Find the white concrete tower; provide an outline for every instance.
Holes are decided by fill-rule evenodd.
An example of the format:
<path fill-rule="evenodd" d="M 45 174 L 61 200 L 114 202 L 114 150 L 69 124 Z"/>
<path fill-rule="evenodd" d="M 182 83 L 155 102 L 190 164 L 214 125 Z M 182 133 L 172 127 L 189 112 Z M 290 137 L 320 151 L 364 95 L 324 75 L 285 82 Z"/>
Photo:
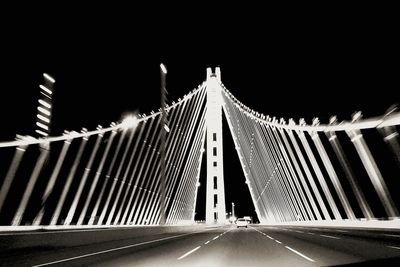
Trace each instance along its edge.
<path fill-rule="evenodd" d="M 207 112 L 206 116 L 207 138 L 207 169 L 206 216 L 206 224 L 224 224 L 226 220 L 225 193 L 224 188 L 223 159 L 222 134 L 222 96 L 221 92 L 222 88 L 220 84 L 221 78 L 220 68 L 218 66 L 213 74 L 211 68 L 207 68 Z"/>

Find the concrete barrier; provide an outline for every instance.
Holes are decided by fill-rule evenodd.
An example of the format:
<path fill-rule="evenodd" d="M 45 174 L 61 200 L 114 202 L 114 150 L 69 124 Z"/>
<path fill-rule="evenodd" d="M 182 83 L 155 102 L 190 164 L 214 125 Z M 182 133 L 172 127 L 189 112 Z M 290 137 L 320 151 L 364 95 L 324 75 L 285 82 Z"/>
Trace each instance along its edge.
<path fill-rule="evenodd" d="M 179 234 L 192 232 L 203 231 L 219 227 L 220 226 L 194 225 L 188 226 L 142 226 L 98 228 L 93 228 L 71 227 L 67 228 L 53 227 L 52 228 L 44 227 L 29 231 L 22 232 L 20 231 L 9 231 L 0 233 L 0 249 L 16 249 L 34 247 L 65 247 L 78 246 L 127 239 L 142 239 L 145 237 L 155 236 L 164 234 L 173 233 Z"/>

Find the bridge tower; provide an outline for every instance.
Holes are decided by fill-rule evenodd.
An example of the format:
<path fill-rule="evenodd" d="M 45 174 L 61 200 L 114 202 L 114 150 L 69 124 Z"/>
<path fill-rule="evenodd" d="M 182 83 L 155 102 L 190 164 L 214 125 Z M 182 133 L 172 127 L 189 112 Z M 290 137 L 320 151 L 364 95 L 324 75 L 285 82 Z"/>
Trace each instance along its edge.
<path fill-rule="evenodd" d="M 225 223 L 226 219 L 225 194 L 224 187 L 223 161 L 222 134 L 222 96 L 221 92 L 222 88 L 220 84 L 221 80 L 221 74 L 220 69 L 218 66 L 213 74 L 211 68 L 207 68 L 207 83 L 206 87 L 207 93 L 207 111 L 206 116 L 207 138 L 207 157 L 206 208 L 206 224 L 221 224 Z"/>

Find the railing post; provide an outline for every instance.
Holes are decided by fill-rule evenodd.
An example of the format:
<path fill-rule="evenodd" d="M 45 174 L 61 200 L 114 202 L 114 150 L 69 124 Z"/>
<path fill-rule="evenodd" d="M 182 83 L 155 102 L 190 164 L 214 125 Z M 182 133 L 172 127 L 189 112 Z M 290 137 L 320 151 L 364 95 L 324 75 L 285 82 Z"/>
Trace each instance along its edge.
<path fill-rule="evenodd" d="M 56 225 L 58 220 L 68 192 L 72 182 L 75 175 L 75 173 L 79 164 L 88 140 L 88 137 L 83 137 L 77 154 L 71 168 L 59 200 L 56 207 L 51 219 L 50 224 L 51 225 Z M 88 130 L 84 129 L 83 128 L 82 133 L 86 133 L 87 131 Z"/>
<path fill-rule="evenodd" d="M 351 166 L 336 134 L 334 131 L 326 131 L 325 134 L 326 134 L 331 145 L 342 168 L 355 196 L 363 214 L 367 219 L 372 219 L 374 216 L 372 211 L 361 189 Z M 336 125 L 336 117 L 331 117 L 330 121 L 330 125 Z"/>
<path fill-rule="evenodd" d="M 399 167 L 400 167 L 400 151 L 399 134 L 395 126 L 391 126 L 379 127 L 378 125 L 378 130 L 381 134 L 382 135 L 385 142 L 389 147 L 393 155 L 395 160 Z M 397 107 L 393 107 L 388 110 L 383 118 L 384 119 L 390 115 L 396 112 L 397 114 Z"/>
<path fill-rule="evenodd" d="M 379 169 L 366 143 L 360 130 L 358 129 L 346 130 L 348 135 L 356 149 L 356 150 L 373 185 L 381 201 L 386 212 L 389 217 L 398 217 L 399 213 L 392 199 L 385 182 Z M 361 118 L 361 112 L 356 112 L 358 113 L 353 114 L 353 123 Z"/>
<path fill-rule="evenodd" d="M 18 169 L 20 163 L 23 157 L 28 146 L 29 145 L 21 145 L 17 147 L 16 148 L 15 153 L 8 170 L 7 173 L 0 190 L 0 213 L 1 211 L 5 200 L 7 196 L 12 183 L 14 179 L 16 173 Z M 19 140 L 24 140 L 26 137 L 21 136 L 17 135 L 16 139 Z"/>
<path fill-rule="evenodd" d="M 75 214 L 78 203 L 87 179 L 91 170 L 94 159 L 100 146 L 101 141 L 103 137 L 103 133 L 99 133 L 97 137 L 95 144 L 92 151 L 88 162 L 85 168 L 84 173 L 80 182 L 77 190 L 71 205 L 68 212 L 64 225 L 69 225 L 71 222 Z M 103 128 L 99 125 L 96 129 L 100 130 Z"/>
<path fill-rule="evenodd" d="M 50 144 L 46 142 L 45 143 L 41 143 L 39 144 L 40 154 L 36 161 L 35 166 L 30 177 L 19 205 L 18 206 L 17 210 L 13 218 L 12 223 L 13 226 L 17 226 L 21 224 L 23 216 L 25 212 L 28 202 L 37 180 L 43 167 L 45 162 L 48 157 L 49 150 L 50 148 Z"/>
<path fill-rule="evenodd" d="M 310 134 L 324 165 L 327 172 L 330 178 L 338 196 L 342 204 L 346 214 L 349 219 L 353 220 L 355 219 L 355 215 L 345 193 L 333 166 L 329 157 L 324 147 L 318 134 L 319 133 L 313 130 Z M 313 126 L 319 125 L 319 121 L 316 117 L 313 121 Z"/>
<path fill-rule="evenodd" d="M 56 182 L 63 163 L 69 148 L 72 141 L 72 139 L 67 139 L 66 141 L 65 139 L 63 146 L 59 155 L 55 166 L 48 182 L 44 193 L 42 197 L 41 208 L 39 212 L 35 217 L 33 221 L 33 225 L 40 225 L 45 212 L 45 208 L 48 200 L 52 192 Z M 64 132 L 64 134 L 69 134 L 68 132 Z"/>
<path fill-rule="evenodd" d="M 166 221 L 166 209 L 165 200 L 166 194 L 165 190 L 166 182 L 166 162 L 165 158 L 166 142 L 166 132 L 168 128 L 166 121 L 167 117 L 165 108 L 166 100 L 166 77 L 167 71 L 164 65 L 161 64 L 161 107 L 162 111 L 161 116 L 161 133 L 160 156 L 160 162 L 161 168 L 160 183 L 160 225 L 165 225 Z"/>

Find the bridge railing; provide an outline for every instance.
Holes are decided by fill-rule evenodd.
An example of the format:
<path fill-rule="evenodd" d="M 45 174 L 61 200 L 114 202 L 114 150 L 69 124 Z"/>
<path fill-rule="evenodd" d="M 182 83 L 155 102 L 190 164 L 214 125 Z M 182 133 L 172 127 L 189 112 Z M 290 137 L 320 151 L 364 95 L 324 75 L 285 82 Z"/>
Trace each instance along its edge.
<path fill-rule="evenodd" d="M 311 221 L 334 220 L 385 219 L 398 218 L 400 201 L 399 195 L 400 155 L 398 128 L 400 124 L 400 113 L 394 108 L 389 110 L 385 115 L 375 118 L 363 119 L 361 112 L 354 113 L 351 121 L 338 122 L 336 117 L 331 118 L 329 124 L 321 124 L 316 117 L 309 126 L 303 118 L 297 123 L 292 119 L 279 119 L 256 112 L 239 101 L 223 86 L 224 109 L 228 122 L 257 213 L 263 222 Z"/>
<path fill-rule="evenodd" d="M 156 225 L 160 223 L 160 167 L 161 163 L 160 152 L 160 131 L 168 131 L 166 138 L 166 192 L 165 205 L 169 224 L 175 224 L 181 220 L 193 220 L 195 196 L 196 198 L 202 148 L 204 144 L 205 88 L 203 84 L 166 108 L 168 126 L 162 129 L 160 121 L 161 109 L 148 115 L 130 116 L 120 123 L 113 123 L 107 128 L 98 127 L 95 131 L 69 131 L 58 137 L 36 138 L 25 136 L 18 136 L 16 141 L 0 142 L 0 225 L 6 226 L 39 225 L 94 225 Z M 192 151 L 192 145 L 198 151 Z"/>

